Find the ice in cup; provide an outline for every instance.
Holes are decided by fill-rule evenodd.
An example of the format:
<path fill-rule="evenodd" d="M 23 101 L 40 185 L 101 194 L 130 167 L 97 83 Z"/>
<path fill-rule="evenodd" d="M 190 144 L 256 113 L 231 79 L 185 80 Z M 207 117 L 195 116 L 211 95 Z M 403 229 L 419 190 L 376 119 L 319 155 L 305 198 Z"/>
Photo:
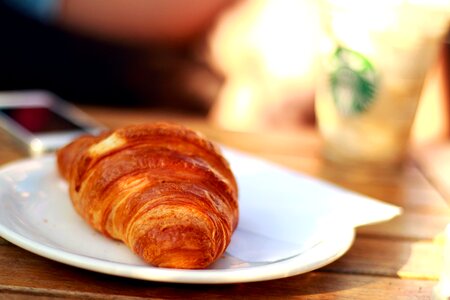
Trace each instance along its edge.
<path fill-rule="evenodd" d="M 324 140 L 324 155 L 328 160 L 345 165 L 395 168 L 401 165 L 406 153 L 410 131 L 426 73 L 435 59 L 449 25 L 449 1 L 407 1 L 381 0 L 375 1 L 329 0 L 321 2 L 322 16 L 324 24 L 324 39 L 321 46 L 323 58 L 322 71 L 316 93 L 316 112 L 319 128 Z"/>

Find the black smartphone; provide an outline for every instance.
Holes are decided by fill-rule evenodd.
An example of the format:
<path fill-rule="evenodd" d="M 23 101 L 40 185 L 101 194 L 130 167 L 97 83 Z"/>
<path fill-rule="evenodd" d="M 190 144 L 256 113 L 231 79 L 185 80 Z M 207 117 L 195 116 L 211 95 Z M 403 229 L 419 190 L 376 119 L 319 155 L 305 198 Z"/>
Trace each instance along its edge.
<path fill-rule="evenodd" d="M 51 93 L 46 91 L 15 91 L 13 92 L 0 92 L 0 126 L 24 145 L 33 156 L 52 151 L 57 149 L 66 144 L 79 135 L 89 133 L 94 134 L 98 133 L 106 128 L 89 117 L 75 106 Z"/>

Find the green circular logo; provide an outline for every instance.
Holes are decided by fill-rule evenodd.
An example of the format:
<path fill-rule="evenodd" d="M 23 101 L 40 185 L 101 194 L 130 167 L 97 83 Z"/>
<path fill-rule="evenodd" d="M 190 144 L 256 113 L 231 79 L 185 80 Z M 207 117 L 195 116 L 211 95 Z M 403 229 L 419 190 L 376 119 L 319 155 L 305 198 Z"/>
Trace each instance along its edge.
<path fill-rule="evenodd" d="M 331 59 L 331 66 L 330 83 L 333 96 L 337 109 L 344 115 L 356 115 L 366 111 L 374 100 L 377 86 L 377 75 L 373 66 L 368 59 L 359 53 L 345 48 L 338 47 Z"/>

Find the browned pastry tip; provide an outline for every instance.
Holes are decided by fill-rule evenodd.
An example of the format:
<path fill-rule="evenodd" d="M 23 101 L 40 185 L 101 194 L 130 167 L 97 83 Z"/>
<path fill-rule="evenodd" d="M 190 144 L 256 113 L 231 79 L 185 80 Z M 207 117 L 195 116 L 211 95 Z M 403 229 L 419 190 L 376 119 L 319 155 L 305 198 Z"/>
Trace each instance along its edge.
<path fill-rule="evenodd" d="M 96 136 L 82 136 L 57 152 L 57 162 L 60 173 L 69 182 L 69 191 L 72 202 L 77 212 L 93 227 L 107 236 L 123 241 L 137 254 L 149 263 L 156 266 L 174 268 L 204 268 L 214 262 L 223 254 L 231 239 L 231 235 L 237 225 L 238 217 L 237 184 L 228 163 L 222 155 L 220 149 L 200 134 L 180 125 L 168 123 L 154 123 L 128 126 Z"/>

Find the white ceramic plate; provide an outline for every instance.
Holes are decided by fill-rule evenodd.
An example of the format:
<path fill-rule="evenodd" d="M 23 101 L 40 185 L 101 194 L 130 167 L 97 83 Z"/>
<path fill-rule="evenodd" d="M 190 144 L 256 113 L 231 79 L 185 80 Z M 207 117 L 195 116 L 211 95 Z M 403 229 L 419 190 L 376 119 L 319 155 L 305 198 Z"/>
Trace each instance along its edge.
<path fill-rule="evenodd" d="M 274 165 L 262 163 L 263 167 L 254 169 L 255 164 L 259 164 L 259 160 L 253 160 L 244 155 L 227 151 L 227 156 L 235 170 L 240 187 L 241 197 L 240 224 L 224 257 L 206 270 L 187 270 L 158 268 L 147 265 L 137 257 L 122 243 L 108 239 L 90 228 L 74 211 L 67 194 L 67 184 L 57 175 L 54 156 L 15 162 L 2 167 L 0 171 L 0 235 L 5 239 L 20 247 L 47 258 L 70 265 L 103 273 L 146 280 L 185 283 L 229 283 L 259 281 L 286 277 L 307 272 L 323 266 L 342 256 L 350 247 L 354 238 L 354 226 L 342 225 L 329 217 L 326 209 L 314 211 L 306 209 L 302 215 L 292 215 L 293 205 L 298 205 L 297 211 L 302 212 L 301 201 L 284 205 L 276 205 L 277 209 L 269 208 L 269 212 L 252 208 L 248 200 L 256 197 L 267 198 L 267 203 L 280 202 L 280 198 L 299 197 L 294 188 L 291 194 L 281 182 L 289 184 L 290 180 L 302 181 L 298 174 L 282 169 L 277 171 Z M 298 232 L 304 239 L 291 249 L 284 249 L 285 245 L 293 245 L 289 239 L 282 236 L 293 226 L 293 232 Z M 264 183 L 257 180 L 272 176 L 274 172 L 280 182 L 283 193 L 278 190 L 276 179 L 274 187 L 264 189 Z M 256 249 L 251 245 L 246 248 L 244 241 L 248 236 L 255 238 L 255 243 L 261 243 Z M 268 229 L 279 227 L 279 232 L 266 233 L 257 232 L 264 223 Z M 289 220 L 288 211 L 292 221 L 283 229 L 282 220 Z M 271 218 L 268 213 L 282 217 L 273 219 L 275 223 L 271 224 Z M 255 254 L 256 260 L 244 258 L 253 257 L 251 253 Z M 258 208 L 263 206 L 258 198 Z M 262 189 L 264 195 L 256 195 Z"/>

